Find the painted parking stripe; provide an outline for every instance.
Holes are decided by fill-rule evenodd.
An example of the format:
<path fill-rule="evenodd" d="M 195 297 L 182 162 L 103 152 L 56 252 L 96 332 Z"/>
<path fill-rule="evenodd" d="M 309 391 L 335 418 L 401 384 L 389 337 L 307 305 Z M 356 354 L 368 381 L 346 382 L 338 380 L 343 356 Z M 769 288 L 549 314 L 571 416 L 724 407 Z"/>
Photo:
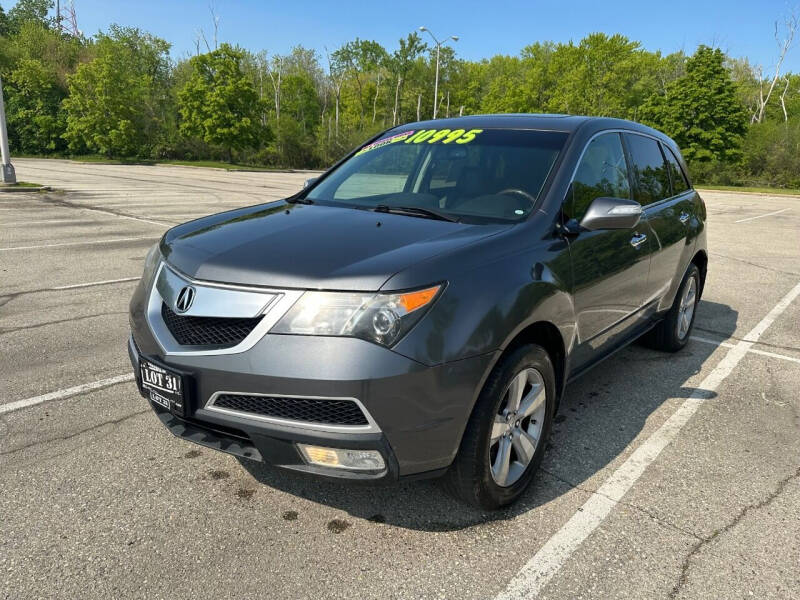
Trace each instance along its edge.
<path fill-rule="evenodd" d="M 583 542 L 603 521 L 665 447 L 676 437 L 682 428 L 742 360 L 764 332 L 800 293 L 800 282 L 741 340 L 735 344 L 677 410 L 618 467 L 600 487 L 515 575 L 504 590 L 497 596 L 497 600 L 507 600 L 536 597 Z"/>
<path fill-rule="evenodd" d="M 12 402 L 0 405 L 0 414 L 4 414 L 25 408 L 56 400 L 62 400 L 82 394 L 98 390 L 122 383 L 134 380 L 134 375 L 130 373 L 113 377 L 56 391 L 46 394 Z"/>
<path fill-rule="evenodd" d="M 783 360 L 800 364 L 800 359 L 785 355 L 751 348 L 748 352 L 750 353 Z M 699 342 L 730 348 L 735 347 L 735 344 L 729 342 L 719 341 L 699 336 L 691 336 L 691 339 Z"/>
<path fill-rule="evenodd" d="M 734 223 L 741 223 L 758 219 L 778 214 L 785 212 L 790 210 L 790 208 L 786 208 L 780 210 L 760 215 L 752 217 L 742 219 L 734 221 Z"/>
<path fill-rule="evenodd" d="M 38 249 L 54 248 L 59 247 L 100 244 L 113 243 L 128 241 L 148 239 L 156 239 L 161 236 L 151 236 L 143 236 L 120 238 L 114 238 L 99 240 L 47 244 L 24 246 L 0 248 L 0 252 L 5 251 L 12 251 Z"/>
<path fill-rule="evenodd" d="M 91 282 L 59 286 L 55 286 L 50 289 L 54 290 L 65 290 L 98 286 L 103 285 L 132 281 L 136 281 L 141 278 L 137 276 L 138 277 L 132 277 Z"/>

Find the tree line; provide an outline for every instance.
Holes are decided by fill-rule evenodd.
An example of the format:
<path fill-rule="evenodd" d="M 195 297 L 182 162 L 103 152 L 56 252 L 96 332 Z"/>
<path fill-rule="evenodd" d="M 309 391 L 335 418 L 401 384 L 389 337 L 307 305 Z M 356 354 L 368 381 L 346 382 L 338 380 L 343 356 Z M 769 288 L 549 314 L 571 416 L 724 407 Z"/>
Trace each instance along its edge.
<path fill-rule="evenodd" d="M 410 33 L 389 50 L 375 41 L 356 39 L 321 54 L 299 45 L 286 54 L 252 51 L 227 44 L 197 43 L 196 55 L 170 59 L 170 43 L 140 29 L 115 25 L 91 37 L 66 33 L 52 15 L 52 0 L 21 0 L 7 13 L 0 8 L 0 76 L 3 82 L 11 149 L 16 154 L 52 156 L 96 155 L 143 160 L 221 160 L 254 165 L 301 168 L 325 168 L 368 137 L 391 126 L 432 117 L 435 101 L 439 117 L 484 113 L 537 112 L 614 116 L 639 121 L 663 130 L 680 144 L 696 180 L 713 183 L 800 187 L 800 75 L 781 73 L 780 65 L 790 47 L 796 23 L 791 19 L 785 23 L 784 47 L 774 75 L 712 47 L 700 46 L 692 53 L 663 53 L 644 49 L 640 43 L 618 34 L 594 33 L 575 43 L 534 42 L 515 56 L 498 55 L 478 61 L 460 59 L 451 45 L 441 47 L 439 93 L 434 100 L 436 52 L 418 33 Z"/>

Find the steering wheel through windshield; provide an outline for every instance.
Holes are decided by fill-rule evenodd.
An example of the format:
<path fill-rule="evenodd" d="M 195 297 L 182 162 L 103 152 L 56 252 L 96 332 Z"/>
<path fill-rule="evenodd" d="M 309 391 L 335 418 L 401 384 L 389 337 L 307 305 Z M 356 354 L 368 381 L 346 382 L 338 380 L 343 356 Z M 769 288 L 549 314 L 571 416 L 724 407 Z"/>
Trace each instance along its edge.
<path fill-rule="evenodd" d="M 533 205 L 535 204 L 536 200 L 532 195 L 525 191 L 521 189 L 513 188 L 509 188 L 498 192 L 498 195 L 505 195 L 516 194 L 520 195 L 524 197 Z"/>

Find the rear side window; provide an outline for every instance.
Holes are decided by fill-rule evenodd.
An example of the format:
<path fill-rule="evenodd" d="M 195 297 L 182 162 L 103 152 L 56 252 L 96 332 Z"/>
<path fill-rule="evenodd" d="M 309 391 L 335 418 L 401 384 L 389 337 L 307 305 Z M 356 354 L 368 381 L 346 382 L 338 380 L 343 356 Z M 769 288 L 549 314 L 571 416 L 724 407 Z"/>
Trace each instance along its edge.
<path fill-rule="evenodd" d="M 675 195 L 681 194 L 689 189 L 689 185 L 676 157 L 670 148 L 662 144 L 662 148 L 668 164 L 670 172 L 672 184 L 672 194 Z"/>
<path fill-rule="evenodd" d="M 630 199 L 631 195 L 628 174 L 628 169 L 619 134 L 615 133 L 607 133 L 594 138 L 588 145 L 582 157 L 572 184 L 572 209 L 565 211 L 568 217 L 580 220 L 585 214 L 592 201 L 599 197 L 608 197 Z"/>
<path fill-rule="evenodd" d="M 668 168 L 658 142 L 651 138 L 633 134 L 625 134 L 633 163 L 632 167 L 638 186 L 637 194 L 635 199 L 644 206 L 661 200 L 671 196 Z"/>

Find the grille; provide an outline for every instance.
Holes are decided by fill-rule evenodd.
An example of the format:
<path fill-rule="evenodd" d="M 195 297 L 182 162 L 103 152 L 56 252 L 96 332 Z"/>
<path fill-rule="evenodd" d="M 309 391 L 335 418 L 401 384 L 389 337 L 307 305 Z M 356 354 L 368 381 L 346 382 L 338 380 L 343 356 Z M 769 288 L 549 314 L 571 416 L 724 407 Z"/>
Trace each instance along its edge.
<path fill-rule="evenodd" d="M 368 425 L 368 421 L 359 406 L 354 402 L 350 400 L 295 398 L 241 395 L 237 394 L 221 394 L 215 400 L 213 406 L 247 413 L 276 418 L 322 424 L 354 426 L 359 425 Z"/>
<path fill-rule="evenodd" d="M 183 316 L 175 313 L 166 304 L 162 302 L 161 314 L 166 326 L 179 344 L 184 345 L 211 345 L 219 347 L 231 347 L 241 342 L 256 326 L 263 317 L 247 318 L 226 318 Z"/>

